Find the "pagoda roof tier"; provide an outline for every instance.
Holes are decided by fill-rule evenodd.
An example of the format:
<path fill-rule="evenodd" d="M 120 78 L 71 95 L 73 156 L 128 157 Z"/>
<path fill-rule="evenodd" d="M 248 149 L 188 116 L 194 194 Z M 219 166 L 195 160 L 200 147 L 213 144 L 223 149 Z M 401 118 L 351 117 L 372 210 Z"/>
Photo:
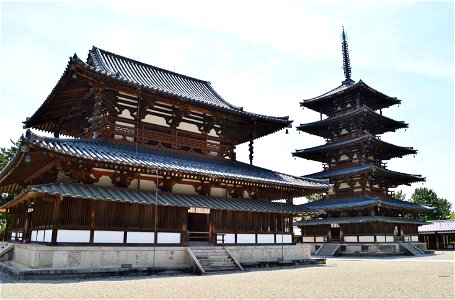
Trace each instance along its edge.
<path fill-rule="evenodd" d="M 356 124 L 360 125 L 359 131 L 365 130 L 374 135 L 396 130 L 402 128 L 407 128 L 409 125 L 402 121 L 397 121 L 377 113 L 365 105 L 364 106 L 340 115 L 311 123 L 302 124 L 296 128 L 305 132 L 326 138 L 332 138 L 335 132 L 339 131 L 342 128 L 356 128 Z"/>
<path fill-rule="evenodd" d="M 95 139 L 70 139 L 52 138 L 39 136 L 27 131 L 27 138 L 23 138 L 23 144 L 27 143 L 31 149 L 29 153 L 32 163 L 25 163 L 25 153 L 18 151 L 15 157 L 0 173 L 0 188 L 9 185 L 16 185 L 21 178 L 29 176 L 32 170 L 38 171 L 45 165 L 49 164 L 50 157 L 57 155 L 71 159 L 83 160 L 90 163 L 95 167 L 104 167 L 116 169 L 133 170 L 144 173 L 150 173 L 158 170 L 163 175 L 180 174 L 180 176 L 194 176 L 208 181 L 230 183 L 236 182 L 245 185 L 282 188 L 304 191 L 319 192 L 325 191 L 330 188 L 328 181 L 294 176 L 281 173 L 233 160 L 197 154 L 190 154 L 169 150 L 157 149 L 129 143 L 116 142 L 111 140 Z M 40 151 L 50 155 L 43 155 Z M 36 167 L 34 163 L 35 159 L 36 155 Z"/>
<path fill-rule="evenodd" d="M 357 99 L 361 105 L 365 105 L 374 110 L 390 107 L 390 106 L 401 103 L 401 101 L 394 97 L 390 97 L 372 88 L 361 80 L 355 84 L 353 81 L 349 81 L 322 95 L 300 102 L 300 106 L 308 108 L 321 113 L 328 114 L 333 113 L 336 108 L 333 104 L 338 102 L 340 104 L 346 101 L 352 101 L 353 99 Z"/>
<path fill-rule="evenodd" d="M 43 195 L 58 196 L 92 200 L 111 201 L 140 204 L 145 204 L 162 206 L 191 207 L 222 210 L 254 212 L 269 213 L 285 213 L 297 215 L 321 215 L 322 211 L 288 203 L 283 203 L 244 199 L 213 197 L 160 192 L 157 194 L 151 191 L 138 191 L 125 188 L 103 187 L 85 184 L 63 183 L 50 183 L 52 184 L 32 185 L 27 186 L 17 197 L 0 207 L 3 210 L 16 206 L 34 197 Z"/>
<path fill-rule="evenodd" d="M 369 153 L 374 152 L 378 158 L 385 160 L 411 154 L 416 154 L 418 151 L 410 147 L 403 147 L 382 141 L 382 140 L 368 133 L 354 138 L 341 141 L 342 142 L 329 143 L 319 146 L 305 149 L 297 150 L 292 154 L 295 156 L 307 159 L 323 162 L 328 162 L 336 153 L 352 151 L 360 148 Z"/>
<path fill-rule="evenodd" d="M 414 182 L 425 181 L 425 178 L 421 177 L 421 175 L 416 175 L 398 172 L 385 169 L 374 164 L 367 164 L 365 165 L 361 165 L 348 168 L 329 170 L 307 175 L 304 177 L 308 177 L 318 179 L 329 179 L 336 178 L 349 177 L 355 175 L 364 173 L 368 173 L 375 177 L 383 177 L 392 180 L 399 185 L 402 184 L 409 184 Z"/>
<path fill-rule="evenodd" d="M 224 121 L 226 130 L 234 130 L 235 134 L 228 135 L 234 137 L 233 141 L 238 144 L 251 140 L 251 133 L 245 129 L 246 123 L 254 127 L 255 131 L 254 138 L 258 138 L 290 126 L 292 122 L 288 116 L 280 117 L 270 116 L 244 111 L 242 107 L 234 106 L 222 98 L 213 88 L 210 82 L 198 79 L 163 69 L 103 50 L 94 46 L 89 52 L 87 62 L 82 61 L 76 54 L 70 58 L 66 68 L 61 77 L 50 94 L 36 112 L 24 122 L 26 128 L 34 128 L 48 132 L 56 132 L 69 136 L 77 136 L 83 126 L 89 127 L 87 120 L 92 117 L 94 101 L 94 87 L 108 91 L 119 91 L 131 94 L 141 93 L 141 98 L 148 98 L 163 101 L 172 106 L 180 106 L 190 109 L 196 108 L 213 115 L 218 115 L 219 119 Z"/>
<path fill-rule="evenodd" d="M 422 221 L 417 219 L 409 218 L 396 217 L 374 216 L 361 216 L 357 217 L 344 217 L 319 219 L 305 220 L 294 222 L 294 225 L 299 226 L 323 225 L 340 224 L 345 224 L 368 223 L 383 223 L 406 224 L 428 224 L 428 222 Z"/>
<path fill-rule="evenodd" d="M 342 198 L 332 199 L 325 199 L 304 204 L 302 205 L 308 208 L 324 210 L 325 211 L 336 211 L 357 210 L 361 210 L 366 208 L 375 207 L 381 207 L 385 208 L 409 211 L 428 211 L 429 209 L 425 207 L 411 202 L 405 201 L 389 198 L 384 199 L 375 197 L 365 196 L 359 197 Z"/>

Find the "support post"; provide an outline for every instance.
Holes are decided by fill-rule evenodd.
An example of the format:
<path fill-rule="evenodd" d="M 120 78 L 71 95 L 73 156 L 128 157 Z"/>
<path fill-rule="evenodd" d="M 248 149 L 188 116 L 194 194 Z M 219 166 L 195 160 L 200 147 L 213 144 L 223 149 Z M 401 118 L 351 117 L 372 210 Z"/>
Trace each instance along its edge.
<path fill-rule="evenodd" d="M 63 200 L 63 196 L 57 196 L 54 203 L 53 217 L 52 222 L 52 227 L 51 244 L 56 244 L 57 242 L 57 237 L 58 229 L 60 225 L 61 221 L 61 209 Z"/>

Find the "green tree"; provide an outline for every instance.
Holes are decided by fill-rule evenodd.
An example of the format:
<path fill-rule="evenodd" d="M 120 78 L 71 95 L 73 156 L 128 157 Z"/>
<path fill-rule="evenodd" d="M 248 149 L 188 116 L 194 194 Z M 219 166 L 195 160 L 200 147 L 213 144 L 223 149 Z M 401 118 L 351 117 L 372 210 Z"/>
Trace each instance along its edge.
<path fill-rule="evenodd" d="M 316 201 L 321 200 L 324 198 L 324 194 L 322 193 L 319 193 L 315 194 L 309 195 L 305 197 L 307 200 L 307 202 L 312 202 Z"/>
<path fill-rule="evenodd" d="M 20 146 L 20 141 L 15 142 L 11 141 L 12 146 L 8 147 L 0 147 L 0 170 L 3 170 L 5 167 L 14 156 Z M 3 240 L 3 234 L 6 230 L 6 226 L 9 217 L 8 214 L 2 213 L 0 211 L 0 240 Z M 13 198 L 13 194 L 4 193 L 0 193 L 0 206 L 9 201 Z"/>
<path fill-rule="evenodd" d="M 433 207 L 434 211 L 424 214 L 424 220 L 444 220 L 450 218 L 451 208 L 452 204 L 448 200 L 438 197 L 436 193 L 432 190 L 424 187 L 425 188 L 417 188 L 411 196 L 410 201 L 417 204 Z"/>
<path fill-rule="evenodd" d="M 406 199 L 406 194 L 404 194 L 402 190 L 400 190 L 392 193 L 394 194 L 392 195 L 393 199 L 395 199 L 405 201 Z"/>

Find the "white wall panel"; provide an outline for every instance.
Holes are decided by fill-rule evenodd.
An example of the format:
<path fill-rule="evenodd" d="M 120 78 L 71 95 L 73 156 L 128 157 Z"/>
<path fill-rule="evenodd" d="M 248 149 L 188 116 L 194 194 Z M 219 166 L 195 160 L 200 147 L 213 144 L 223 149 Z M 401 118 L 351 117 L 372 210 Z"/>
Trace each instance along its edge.
<path fill-rule="evenodd" d="M 63 230 L 59 229 L 57 232 L 57 242 L 64 242 L 85 243 L 89 243 L 90 241 L 90 231 L 88 230 Z"/>
<path fill-rule="evenodd" d="M 154 232 L 128 232 L 127 235 L 127 243 L 154 243 Z"/>
<path fill-rule="evenodd" d="M 94 243 L 123 243 L 124 232 L 122 231 L 96 231 L 95 229 L 94 234 Z"/>
<path fill-rule="evenodd" d="M 316 238 L 316 242 L 324 242 L 324 236 L 320 236 L 320 237 L 317 236 Z"/>
<path fill-rule="evenodd" d="M 280 235 L 282 234 L 277 234 L 276 237 L 276 242 L 277 244 L 286 243 L 284 244 L 288 243 L 292 243 L 292 235 L 290 234 Z"/>
<path fill-rule="evenodd" d="M 305 242 L 313 242 L 315 241 L 314 237 L 304 237 L 306 236 L 302 237 L 302 241 Z"/>
<path fill-rule="evenodd" d="M 344 236 L 344 241 L 347 243 L 356 243 L 357 241 L 357 236 Z"/>
<path fill-rule="evenodd" d="M 44 230 L 44 242 L 51 242 L 52 234 L 52 229 L 47 229 L 49 230 Z"/>
<path fill-rule="evenodd" d="M 394 236 L 386 236 L 386 242 L 394 242 Z"/>
<path fill-rule="evenodd" d="M 228 244 L 234 244 L 235 242 L 235 234 L 226 234 L 225 237 L 225 243 Z"/>
<path fill-rule="evenodd" d="M 162 232 L 158 232 L 157 237 L 157 243 L 166 244 L 180 244 L 180 237 L 181 237 L 180 233 Z"/>
<path fill-rule="evenodd" d="M 272 243 L 276 242 L 273 240 L 275 239 L 274 234 L 258 234 L 257 240 L 258 238 L 258 244 L 267 243 Z"/>
<path fill-rule="evenodd" d="M 31 233 L 31 241 L 37 241 L 37 230 L 33 230 Z"/>
<path fill-rule="evenodd" d="M 374 241 L 374 236 L 359 236 L 359 242 L 369 242 L 373 243 Z"/>

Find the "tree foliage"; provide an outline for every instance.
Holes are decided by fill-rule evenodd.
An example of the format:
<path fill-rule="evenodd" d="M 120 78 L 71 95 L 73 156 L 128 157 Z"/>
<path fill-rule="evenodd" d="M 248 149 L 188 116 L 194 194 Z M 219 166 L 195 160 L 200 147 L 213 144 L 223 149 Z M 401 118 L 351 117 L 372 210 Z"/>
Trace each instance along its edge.
<path fill-rule="evenodd" d="M 322 193 L 319 193 L 315 194 L 309 195 L 304 198 L 306 198 L 308 202 L 312 202 L 316 201 L 321 200 L 324 198 L 324 194 Z"/>
<path fill-rule="evenodd" d="M 450 218 L 452 204 L 448 200 L 438 197 L 436 193 L 432 190 L 424 187 L 425 188 L 417 188 L 411 196 L 410 201 L 417 204 L 432 207 L 434 210 L 431 212 L 425 214 L 424 220 L 444 220 Z"/>
<path fill-rule="evenodd" d="M 15 142 L 11 141 L 12 146 L 8 147 L 0 147 L 0 170 L 4 169 L 8 162 L 12 159 L 19 148 L 20 146 L 20 141 Z M 0 193 L 0 206 L 9 201 L 12 199 L 13 195 L 6 193 Z M 4 230 L 8 219 L 8 215 L 0 212 L 0 231 Z"/>
<path fill-rule="evenodd" d="M 393 193 L 393 198 L 399 200 L 405 201 L 406 199 L 406 194 L 404 194 L 402 190 L 400 190 Z"/>

